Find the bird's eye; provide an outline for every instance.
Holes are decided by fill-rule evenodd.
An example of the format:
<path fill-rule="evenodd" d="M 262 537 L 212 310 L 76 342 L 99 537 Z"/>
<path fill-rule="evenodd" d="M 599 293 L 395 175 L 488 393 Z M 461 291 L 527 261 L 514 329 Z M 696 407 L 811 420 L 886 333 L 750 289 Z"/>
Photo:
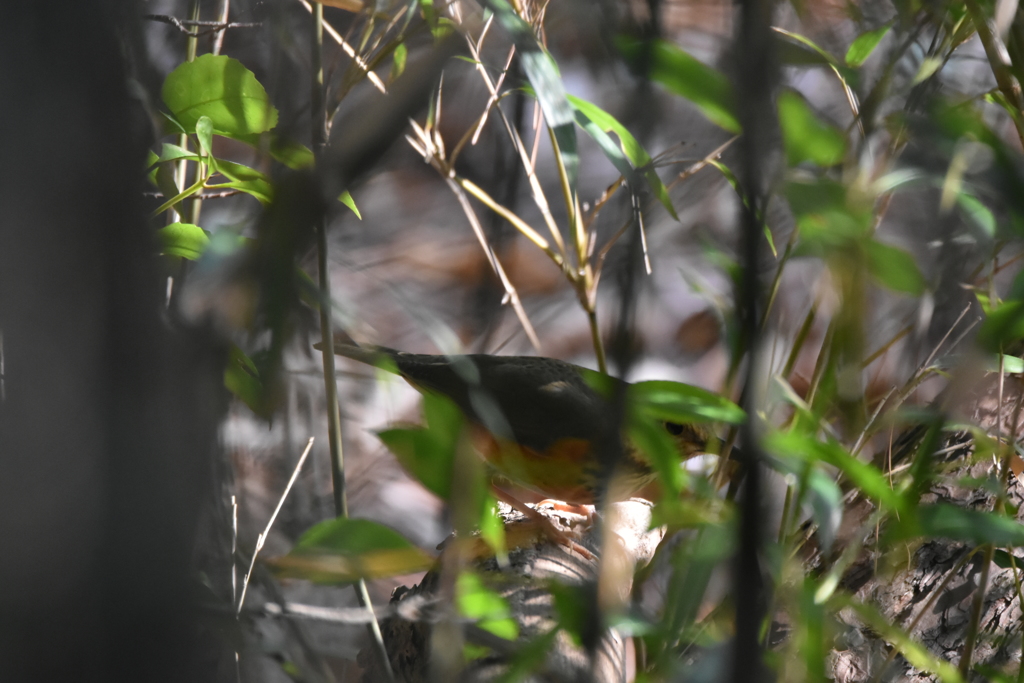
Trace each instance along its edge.
<path fill-rule="evenodd" d="M 671 422 L 665 422 L 665 427 L 669 434 L 673 436 L 679 436 L 684 432 L 685 428 L 683 425 L 677 423 Z"/>

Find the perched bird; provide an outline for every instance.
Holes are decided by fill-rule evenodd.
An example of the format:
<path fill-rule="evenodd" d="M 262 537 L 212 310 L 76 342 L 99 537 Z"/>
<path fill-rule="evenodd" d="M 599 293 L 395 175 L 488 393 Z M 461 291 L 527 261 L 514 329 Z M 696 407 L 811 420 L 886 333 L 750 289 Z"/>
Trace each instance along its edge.
<path fill-rule="evenodd" d="M 474 444 L 486 461 L 500 477 L 552 499 L 575 505 L 595 504 L 599 492 L 602 472 L 616 416 L 610 400 L 585 380 L 586 375 L 602 377 L 611 389 L 624 389 L 626 383 L 560 360 L 541 357 L 501 356 L 478 354 L 455 356 L 412 354 L 377 346 L 361 346 L 338 339 L 333 347 L 336 354 L 372 365 L 395 370 L 414 388 L 443 395 L 455 403 L 471 425 Z M 620 434 L 621 450 L 608 493 L 612 499 L 627 499 L 655 479 L 655 473 L 643 452 Z M 703 453 L 711 433 L 707 424 L 660 423 L 674 440 L 682 460 Z"/>

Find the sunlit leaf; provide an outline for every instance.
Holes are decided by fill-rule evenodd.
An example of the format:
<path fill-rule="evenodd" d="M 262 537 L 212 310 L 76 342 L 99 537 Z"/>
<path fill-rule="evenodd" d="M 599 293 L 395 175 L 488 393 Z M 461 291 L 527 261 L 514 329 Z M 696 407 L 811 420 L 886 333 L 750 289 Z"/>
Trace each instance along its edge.
<path fill-rule="evenodd" d="M 865 242 L 865 247 L 868 258 L 868 265 L 872 273 L 883 285 L 895 291 L 903 292 L 916 296 L 921 295 L 924 291 L 926 283 L 913 257 L 905 251 L 894 246 L 872 239 Z"/>
<path fill-rule="evenodd" d="M 177 222 L 166 226 L 157 231 L 160 248 L 160 253 L 173 256 L 177 256 L 192 260 L 196 260 L 200 258 L 209 243 L 209 237 L 205 231 L 197 225 Z"/>
<path fill-rule="evenodd" d="M 196 124 L 196 134 L 203 157 L 209 157 L 212 153 L 213 123 L 211 119 L 207 116 L 200 116 Z"/>
<path fill-rule="evenodd" d="M 277 110 L 271 105 L 266 92 L 253 73 L 236 60 L 225 56 L 207 54 L 182 64 L 169 74 L 164 83 L 162 92 L 163 100 L 174 117 L 188 130 L 194 130 L 200 117 L 207 116 L 211 119 L 214 131 L 222 135 L 235 136 L 261 133 L 276 127 L 278 117 Z"/>
<path fill-rule="evenodd" d="M 631 183 L 635 182 L 633 168 L 644 168 L 643 175 L 652 191 L 673 218 L 679 220 L 667 190 L 651 164 L 652 160 L 647 152 L 625 127 L 612 116 L 594 104 L 573 96 L 567 97 L 577 111 L 577 121 L 595 140 L 619 172 Z M 597 134 L 591 126 L 596 126 L 600 132 L 614 132 L 620 140 L 621 152 L 609 142 L 606 136 Z"/>
<path fill-rule="evenodd" d="M 732 424 L 738 424 L 744 421 L 746 414 L 741 408 L 727 398 L 702 388 L 682 383 L 663 380 L 636 382 L 628 387 L 628 399 L 631 406 L 659 419 L 683 423 L 694 422 L 722 422 Z"/>
<path fill-rule="evenodd" d="M 469 571 L 463 571 L 457 578 L 455 587 L 456 605 L 463 616 L 476 621 L 479 627 L 507 640 L 515 640 L 519 634 L 518 624 L 512 617 L 507 600 L 486 586 L 478 575 Z"/>
<path fill-rule="evenodd" d="M 846 139 L 841 131 L 820 121 L 811 109 L 804 98 L 792 91 L 784 91 L 778 97 L 779 122 L 782 129 L 784 146 L 789 164 L 794 166 L 806 161 L 827 167 L 840 163 L 845 155 Z"/>
<path fill-rule="evenodd" d="M 852 67 L 859 67 L 864 63 L 892 27 L 892 21 L 878 28 L 861 34 L 852 42 L 847 51 L 845 56 L 845 60 L 848 65 Z"/>
<path fill-rule="evenodd" d="M 393 61 L 389 77 L 389 81 L 393 81 L 399 77 L 404 72 L 407 60 L 408 49 L 403 41 L 395 47 L 393 54 Z"/>
<path fill-rule="evenodd" d="M 740 125 L 736 113 L 735 97 L 728 76 L 704 64 L 680 48 L 666 41 L 655 39 L 650 47 L 650 78 L 661 84 L 673 92 L 691 101 L 712 122 L 730 132 L 740 133 Z M 627 60 L 636 61 L 646 49 L 642 41 L 629 37 L 621 36 L 616 39 L 616 44 Z"/>
<path fill-rule="evenodd" d="M 363 519 L 337 518 L 318 523 L 303 534 L 288 555 L 267 562 L 284 576 L 297 577 L 320 583 L 347 583 L 362 578 L 379 578 L 423 570 L 433 565 L 433 559 L 394 530 L 379 523 Z"/>
<path fill-rule="evenodd" d="M 357 218 L 361 220 L 362 218 L 361 214 L 355 202 L 350 193 L 346 190 L 339 195 L 338 200 L 346 206 L 355 214 Z"/>

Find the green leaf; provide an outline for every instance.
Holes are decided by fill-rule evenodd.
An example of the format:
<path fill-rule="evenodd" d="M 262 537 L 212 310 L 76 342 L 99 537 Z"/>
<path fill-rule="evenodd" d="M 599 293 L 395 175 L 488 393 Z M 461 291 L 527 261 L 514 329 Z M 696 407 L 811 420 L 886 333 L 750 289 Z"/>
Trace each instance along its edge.
<path fill-rule="evenodd" d="M 998 305 L 988 313 L 980 328 L 977 339 L 980 346 L 987 350 L 996 352 L 1012 343 L 1024 339 L 1024 301 L 1012 300 Z"/>
<path fill-rule="evenodd" d="M 647 152 L 625 127 L 612 116 L 592 103 L 570 95 L 568 99 L 577 111 L 577 123 L 593 137 L 616 168 L 631 185 L 636 182 L 635 168 L 644 168 L 644 177 L 652 191 L 673 218 L 679 220 L 666 188 L 653 167 L 652 160 Z M 594 125 L 602 132 L 614 132 L 619 138 L 622 151 L 629 163 L 624 160 L 618 150 L 612 145 L 605 135 L 595 134 Z"/>
<path fill-rule="evenodd" d="M 423 407 L 427 427 L 395 428 L 378 432 L 378 437 L 393 452 L 405 469 L 429 490 L 445 500 L 451 496 L 455 451 L 463 420 L 462 413 L 451 400 L 431 392 L 424 392 Z"/>
<path fill-rule="evenodd" d="M 169 74 L 163 85 L 162 94 L 164 102 L 177 121 L 187 130 L 194 130 L 200 118 L 206 116 L 210 117 L 215 132 L 231 137 L 257 134 L 268 131 L 277 126 L 278 112 L 270 103 L 265 90 L 253 74 L 239 62 L 226 56 L 208 54 L 182 64 Z"/>
<path fill-rule="evenodd" d="M 379 578 L 418 571 L 428 568 L 433 562 L 432 558 L 391 528 L 370 520 L 343 518 L 336 518 L 319 523 L 305 532 L 288 555 L 267 562 L 281 574 L 327 584 L 352 582 L 360 578 Z"/>
<path fill-rule="evenodd" d="M 691 101 L 710 121 L 732 133 L 740 133 L 740 126 L 736 111 L 735 99 L 728 76 L 704 64 L 680 48 L 666 41 L 656 39 L 650 47 L 650 77 L 671 91 Z M 634 62 L 643 55 L 646 48 L 642 40 L 621 36 L 616 39 L 616 44 L 626 59 Z"/>
<path fill-rule="evenodd" d="M 918 537 L 931 538 L 942 538 L 973 543 L 978 545 L 990 543 L 1002 547 L 1013 547 L 1024 546 L 1024 526 L 1013 519 L 990 512 L 960 507 L 949 504 L 920 505 L 909 515 L 902 515 L 894 530 L 895 537 L 900 540 Z"/>
<path fill-rule="evenodd" d="M 217 159 L 216 166 L 218 172 L 230 179 L 230 183 L 214 184 L 207 184 L 207 189 L 236 189 L 251 195 L 264 204 L 269 204 L 273 197 L 273 187 L 269 179 L 262 173 L 244 165 L 233 162 Z"/>
<path fill-rule="evenodd" d="M 994 237 L 996 230 L 996 221 L 992 212 L 977 197 L 965 192 L 959 192 L 956 198 L 960 208 L 973 224 L 977 226 L 988 237 Z"/>
<path fill-rule="evenodd" d="M 905 251 L 894 246 L 871 239 L 865 243 L 866 252 L 868 257 L 868 265 L 873 275 L 884 285 L 892 290 L 918 296 L 924 292 L 926 283 L 913 257 Z"/>
<path fill-rule="evenodd" d="M 745 420 L 746 414 L 741 408 L 727 398 L 701 388 L 678 382 L 656 380 L 635 383 L 630 385 L 628 391 L 628 400 L 633 408 L 658 419 L 682 423 L 699 422 L 722 422 L 732 424 L 740 424 Z"/>
<path fill-rule="evenodd" d="M 486 586 L 478 575 L 469 571 L 462 571 L 456 580 L 455 595 L 459 612 L 465 617 L 476 621 L 479 627 L 507 640 L 515 640 L 519 634 L 518 624 L 512 617 L 508 603 L 504 598 Z"/>
<path fill-rule="evenodd" d="M 157 231 L 161 254 L 182 257 L 191 260 L 199 260 L 209 243 L 209 237 L 203 229 L 196 225 L 177 222 L 163 227 Z"/>
<path fill-rule="evenodd" d="M 846 140 L 841 131 L 829 125 L 823 124 L 813 112 L 803 97 L 792 91 L 784 91 L 778 97 L 779 120 L 783 135 L 783 139 L 789 165 L 794 166 L 806 161 L 825 167 L 836 165 L 843 160 L 846 149 Z"/>
<path fill-rule="evenodd" d="M 845 56 L 845 60 L 848 66 L 856 68 L 861 66 L 867 59 L 875 49 L 880 42 L 892 27 L 893 23 L 889 22 L 879 28 L 863 33 L 854 40 L 849 47 Z"/>
<path fill-rule="evenodd" d="M 203 157 L 210 157 L 212 153 L 213 121 L 206 115 L 200 116 L 196 124 L 196 134 Z"/>
<path fill-rule="evenodd" d="M 807 492 L 814 522 L 818 529 L 818 536 L 823 550 L 827 553 L 831 548 L 842 520 L 843 512 L 842 492 L 834 480 L 816 467 L 810 471 L 807 482 Z"/>
<path fill-rule="evenodd" d="M 263 396 L 263 389 L 258 370 L 252 360 L 236 346 L 232 345 L 229 351 L 229 355 L 224 374 L 224 385 L 230 392 L 241 400 L 256 414 L 262 414 Z"/>
<path fill-rule="evenodd" d="M 338 200 L 346 206 L 356 215 L 358 219 L 362 220 L 361 214 L 356 204 L 349 191 L 345 190 L 339 195 Z"/>
<path fill-rule="evenodd" d="M 398 44 L 395 48 L 393 54 L 393 61 L 389 77 L 389 81 L 393 82 L 396 79 L 404 72 L 406 64 L 408 51 L 404 42 Z"/>
<path fill-rule="evenodd" d="M 546 122 L 553 132 L 564 164 L 571 189 L 575 192 L 577 183 L 579 160 L 574 123 L 575 115 L 569 101 L 555 61 L 538 40 L 531 26 L 519 16 L 505 0 L 484 0 L 483 4 L 492 11 L 498 22 L 508 33 L 515 44 L 523 70 L 536 95 Z"/>
<path fill-rule="evenodd" d="M 268 151 L 273 159 L 294 170 L 313 168 L 315 161 L 314 156 L 311 150 L 303 145 L 287 138 L 281 137 L 273 133 L 265 134 L 235 135 L 234 138 L 258 150 L 262 150 L 265 136 L 269 137 Z"/>
<path fill-rule="evenodd" d="M 780 458 L 795 458 L 805 459 L 811 462 L 823 462 L 839 469 L 865 495 L 877 501 L 885 508 L 891 510 L 901 510 L 905 507 L 904 502 L 899 493 L 893 490 L 887 478 L 873 465 L 859 460 L 850 454 L 839 444 L 831 441 L 824 443 L 809 435 L 793 431 L 785 433 L 777 432 L 769 434 L 765 440 L 765 447 Z"/>

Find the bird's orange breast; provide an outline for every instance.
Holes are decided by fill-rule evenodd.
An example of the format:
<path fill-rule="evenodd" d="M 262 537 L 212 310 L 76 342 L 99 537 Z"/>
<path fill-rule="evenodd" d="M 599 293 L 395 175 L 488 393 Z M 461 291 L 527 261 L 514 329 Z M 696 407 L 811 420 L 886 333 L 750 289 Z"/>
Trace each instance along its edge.
<path fill-rule="evenodd" d="M 543 452 L 496 437 L 484 428 L 476 428 L 473 435 L 474 445 L 489 465 L 499 474 L 513 482 L 551 498 L 575 504 L 592 504 L 594 499 L 593 443 L 581 438 L 563 438 L 554 442 Z"/>

